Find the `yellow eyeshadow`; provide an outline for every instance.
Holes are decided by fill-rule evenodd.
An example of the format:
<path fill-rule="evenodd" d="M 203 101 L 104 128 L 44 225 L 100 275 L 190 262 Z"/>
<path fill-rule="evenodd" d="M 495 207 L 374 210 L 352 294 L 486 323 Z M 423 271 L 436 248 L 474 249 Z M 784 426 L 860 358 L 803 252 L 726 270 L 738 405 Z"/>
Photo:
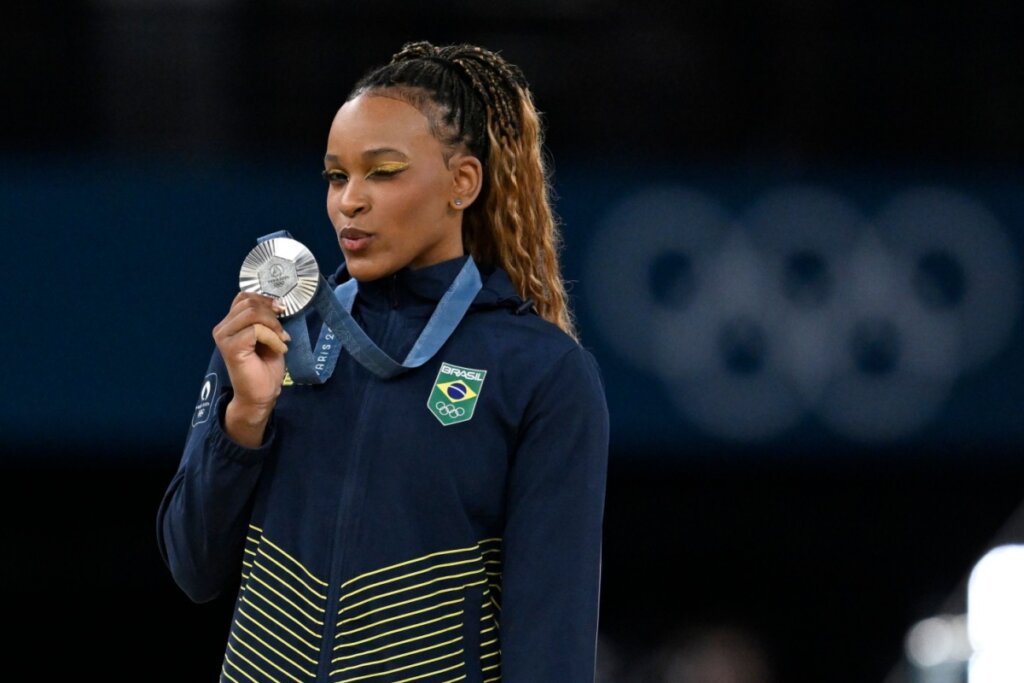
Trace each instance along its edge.
<path fill-rule="evenodd" d="M 378 172 L 391 173 L 403 170 L 409 166 L 409 162 L 385 162 L 373 168 L 372 172 Z"/>

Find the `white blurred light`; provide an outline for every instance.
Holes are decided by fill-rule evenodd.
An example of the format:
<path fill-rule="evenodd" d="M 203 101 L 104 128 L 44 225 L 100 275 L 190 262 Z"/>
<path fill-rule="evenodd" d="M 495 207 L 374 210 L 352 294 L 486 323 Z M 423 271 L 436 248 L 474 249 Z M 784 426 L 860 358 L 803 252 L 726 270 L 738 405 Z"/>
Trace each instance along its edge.
<path fill-rule="evenodd" d="M 991 550 L 974 566 L 968 585 L 968 634 L 975 653 L 970 660 L 969 683 L 1019 683 L 1024 680 L 1024 545 L 1006 545 Z"/>
<path fill-rule="evenodd" d="M 988 652 L 975 654 L 971 659 L 968 668 L 968 683 L 1021 683 L 1024 679 L 1024 659 L 1018 654 L 999 654 Z"/>
<path fill-rule="evenodd" d="M 966 630 L 966 618 L 962 615 L 945 615 L 925 619 L 914 625 L 907 634 L 905 645 L 907 657 L 916 667 L 924 669 L 951 663 L 962 663 L 970 657 L 971 649 Z"/>

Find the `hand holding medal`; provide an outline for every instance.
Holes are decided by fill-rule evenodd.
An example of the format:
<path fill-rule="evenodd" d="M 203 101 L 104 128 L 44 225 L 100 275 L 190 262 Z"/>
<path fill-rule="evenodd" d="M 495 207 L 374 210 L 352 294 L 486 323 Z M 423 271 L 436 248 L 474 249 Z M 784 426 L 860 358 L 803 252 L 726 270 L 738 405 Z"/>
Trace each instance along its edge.
<path fill-rule="evenodd" d="M 257 446 L 262 436 L 262 429 L 279 396 L 285 371 L 285 357 L 291 337 L 281 319 L 293 316 L 309 303 L 319 284 L 319 272 L 314 258 L 304 246 L 292 239 L 277 238 L 261 241 L 244 260 L 239 277 L 241 291 L 235 298 L 227 315 L 213 330 L 213 335 L 228 372 L 233 396 L 225 412 L 226 427 L 230 436 L 240 443 Z"/>

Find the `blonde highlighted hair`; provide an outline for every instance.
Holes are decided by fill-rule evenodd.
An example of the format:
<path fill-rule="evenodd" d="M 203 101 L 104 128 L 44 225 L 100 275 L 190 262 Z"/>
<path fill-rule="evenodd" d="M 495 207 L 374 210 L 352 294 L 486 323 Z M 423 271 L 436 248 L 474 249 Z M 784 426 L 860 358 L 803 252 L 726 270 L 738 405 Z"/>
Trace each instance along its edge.
<path fill-rule="evenodd" d="M 464 147 L 481 161 L 486 173 L 478 200 L 463 213 L 463 240 L 465 248 L 482 267 L 496 266 L 505 269 L 521 298 L 532 301 L 539 315 L 578 340 L 560 268 L 561 232 L 551 205 L 550 173 L 543 155 L 543 125 L 522 71 L 495 53 L 472 45 L 435 46 L 423 41 L 406 44 L 387 64 L 368 73 L 356 85 L 349 99 L 367 91 L 385 89 L 405 99 L 429 116 L 435 137 L 453 149 Z"/>

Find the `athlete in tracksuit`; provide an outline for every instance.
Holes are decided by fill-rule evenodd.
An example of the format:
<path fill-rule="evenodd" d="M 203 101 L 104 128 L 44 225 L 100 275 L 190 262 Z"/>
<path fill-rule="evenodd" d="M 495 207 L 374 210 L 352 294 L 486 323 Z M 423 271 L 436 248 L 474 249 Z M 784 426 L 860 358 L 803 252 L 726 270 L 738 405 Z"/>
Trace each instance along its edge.
<path fill-rule="evenodd" d="M 289 340 L 271 297 L 241 293 L 214 332 L 217 348 L 203 380 L 182 459 L 158 509 L 157 532 L 160 551 L 177 584 L 196 602 L 209 601 L 240 581 L 221 671 L 221 681 L 417 683 L 594 683 L 602 525 L 609 431 L 603 387 L 594 358 L 576 340 L 556 259 L 557 231 L 548 206 L 537 117 L 520 72 L 495 54 L 475 47 L 413 43 L 361 81 L 334 119 L 325 157 L 328 212 L 346 259 L 327 284 L 357 282 L 351 318 L 391 359 L 405 359 L 459 274 L 476 265 L 483 285 L 438 351 L 418 366 L 385 379 L 352 347 L 342 351 L 330 380 L 317 385 L 284 343 Z M 306 318 L 311 338 L 316 339 L 321 323 L 316 312 Z"/>

